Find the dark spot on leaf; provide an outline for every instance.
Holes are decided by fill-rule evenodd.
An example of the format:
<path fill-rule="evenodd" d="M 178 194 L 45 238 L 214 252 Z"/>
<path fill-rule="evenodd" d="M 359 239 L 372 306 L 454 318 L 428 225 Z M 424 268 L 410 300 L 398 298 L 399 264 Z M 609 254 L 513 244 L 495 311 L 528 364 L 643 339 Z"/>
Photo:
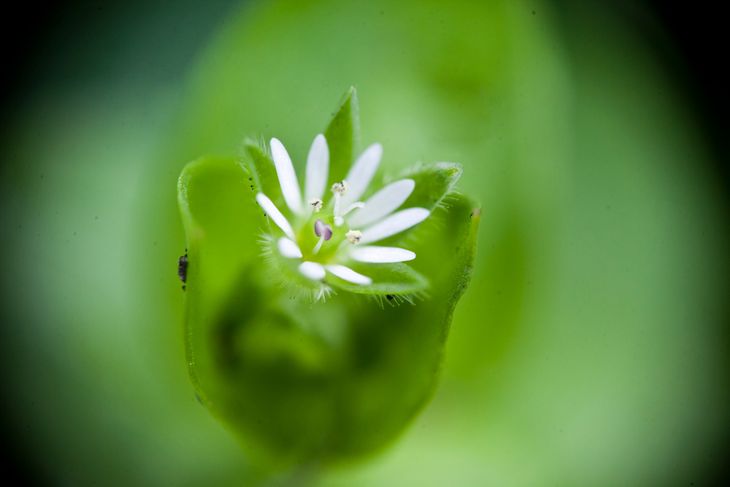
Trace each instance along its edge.
<path fill-rule="evenodd" d="M 183 283 L 186 283 L 187 275 L 188 259 L 187 248 L 184 255 L 179 257 L 178 262 L 178 275 L 180 279 Z M 183 290 L 185 290 L 185 285 L 182 286 Z"/>
<path fill-rule="evenodd" d="M 386 298 L 388 301 L 392 301 L 394 298 L 394 296 L 390 294 L 388 294 L 387 293 Z"/>

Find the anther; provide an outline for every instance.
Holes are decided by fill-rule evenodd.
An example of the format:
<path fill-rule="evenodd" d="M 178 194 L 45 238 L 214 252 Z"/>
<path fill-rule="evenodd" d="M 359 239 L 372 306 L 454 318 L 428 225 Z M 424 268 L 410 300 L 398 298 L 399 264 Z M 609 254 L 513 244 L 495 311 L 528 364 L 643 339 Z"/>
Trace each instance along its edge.
<path fill-rule="evenodd" d="M 321 211 L 323 207 L 323 202 L 321 199 L 317 198 L 312 198 L 314 199 L 309 200 L 309 204 L 313 209 L 314 212 L 317 213 Z"/>
<path fill-rule="evenodd" d="M 343 180 L 342 181 L 334 183 L 331 188 L 331 189 L 333 193 L 342 195 L 343 194 L 347 191 L 348 187 L 347 181 Z"/>
<path fill-rule="evenodd" d="M 359 243 L 362 238 L 362 232 L 358 230 L 349 230 L 346 234 L 346 238 L 351 244 L 355 244 Z"/>

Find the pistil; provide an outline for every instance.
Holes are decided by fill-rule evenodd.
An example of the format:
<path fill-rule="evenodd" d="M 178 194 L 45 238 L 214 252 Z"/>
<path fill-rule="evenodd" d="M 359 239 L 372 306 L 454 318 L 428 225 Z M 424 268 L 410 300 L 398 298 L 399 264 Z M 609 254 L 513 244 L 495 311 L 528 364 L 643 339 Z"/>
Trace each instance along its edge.
<path fill-rule="evenodd" d="M 314 233 L 319 239 L 313 250 L 313 254 L 317 254 L 320 250 L 324 242 L 329 240 L 332 238 L 333 232 L 330 226 L 326 224 L 321 220 L 317 219 L 314 225 Z"/>

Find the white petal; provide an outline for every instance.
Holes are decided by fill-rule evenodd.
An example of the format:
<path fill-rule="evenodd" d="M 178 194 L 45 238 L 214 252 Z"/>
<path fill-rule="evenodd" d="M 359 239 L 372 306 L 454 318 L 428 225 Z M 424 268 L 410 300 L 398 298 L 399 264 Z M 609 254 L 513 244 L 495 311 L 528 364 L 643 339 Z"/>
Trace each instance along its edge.
<path fill-rule="evenodd" d="M 326 140 L 323 134 L 319 134 L 315 138 L 310 149 L 308 156 L 306 169 L 305 196 L 307 202 L 315 198 L 322 199 L 324 195 L 328 177 L 329 159 L 329 152 Z"/>
<path fill-rule="evenodd" d="M 308 278 L 312 280 L 318 281 L 322 280 L 325 276 L 325 268 L 321 264 L 309 261 L 305 261 L 299 265 L 299 270 L 301 274 Z"/>
<path fill-rule="evenodd" d="M 365 202 L 365 206 L 348 218 L 348 222 L 351 227 L 364 227 L 381 219 L 394 211 L 403 204 L 413 191 L 415 187 L 415 182 L 410 179 L 404 179 L 392 183 L 384 187 Z"/>
<path fill-rule="evenodd" d="M 338 277 L 349 282 L 360 285 L 368 285 L 372 283 L 372 279 L 356 272 L 350 268 L 342 265 L 329 265 L 325 268 L 333 274 Z"/>
<path fill-rule="evenodd" d="M 361 239 L 359 243 L 362 244 L 375 242 L 386 238 L 401 232 L 423 221 L 429 216 L 430 212 L 423 208 L 409 208 L 395 213 L 386 218 L 363 231 Z"/>
<path fill-rule="evenodd" d="M 368 246 L 354 246 L 350 252 L 350 256 L 357 261 L 371 263 L 393 263 L 409 261 L 415 259 L 416 254 L 410 250 L 394 247 Z"/>
<path fill-rule="evenodd" d="M 272 138 L 270 142 L 272 155 L 284 199 L 288 206 L 295 214 L 302 214 L 302 201 L 300 187 L 294 170 L 293 165 L 288 153 L 281 142 L 277 138 Z"/>
<path fill-rule="evenodd" d="M 287 220 L 270 199 L 264 193 L 258 193 L 256 196 L 256 200 L 266 213 L 274 222 L 289 238 L 293 240 L 295 239 L 293 229 Z"/>
<path fill-rule="evenodd" d="M 359 157 L 353 165 L 345 179 L 349 185 L 347 191 L 343 196 L 342 203 L 342 207 L 346 207 L 359 199 L 366 190 L 374 175 L 377 169 L 381 159 L 383 150 L 381 145 L 376 143 L 368 147 Z"/>
<path fill-rule="evenodd" d="M 289 258 L 302 258 L 302 253 L 297 244 L 291 239 L 283 237 L 278 240 L 278 249 L 282 256 Z"/>

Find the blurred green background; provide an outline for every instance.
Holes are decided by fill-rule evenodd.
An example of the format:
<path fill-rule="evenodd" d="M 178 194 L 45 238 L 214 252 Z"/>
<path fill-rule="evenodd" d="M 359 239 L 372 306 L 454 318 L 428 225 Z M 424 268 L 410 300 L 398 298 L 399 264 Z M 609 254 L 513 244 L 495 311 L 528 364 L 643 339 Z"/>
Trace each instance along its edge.
<path fill-rule="evenodd" d="M 726 189 L 718 178 L 696 114 L 643 40 L 608 9 L 597 4 L 530 1 L 414 2 L 189 2 L 77 8 L 80 18 L 63 18 L 40 44 L 41 60 L 24 77 L 23 97 L 4 107 L 0 183 L 2 286 L 3 443 L 14 450 L 8 469 L 49 485 L 256 485 L 262 478 L 235 441 L 197 402 L 186 374 L 181 333 L 182 297 L 175 264 L 185 245 L 176 205 L 176 178 L 186 162 L 204 154 L 235 154 L 244 135 L 274 135 L 285 140 L 296 160 L 302 160 L 313 135 L 322 130 L 344 89 L 355 84 L 360 94 L 363 142 L 381 141 L 390 167 L 406 167 L 417 161 L 456 160 L 466 167 L 461 189 L 481 202 L 483 214 L 475 275 L 455 314 L 439 389 L 428 407 L 390 448 L 371 458 L 324 473 L 315 481 L 322 486 L 561 485 L 684 485 L 705 480 L 723 461 L 728 428 L 727 310 L 728 282 Z"/>

